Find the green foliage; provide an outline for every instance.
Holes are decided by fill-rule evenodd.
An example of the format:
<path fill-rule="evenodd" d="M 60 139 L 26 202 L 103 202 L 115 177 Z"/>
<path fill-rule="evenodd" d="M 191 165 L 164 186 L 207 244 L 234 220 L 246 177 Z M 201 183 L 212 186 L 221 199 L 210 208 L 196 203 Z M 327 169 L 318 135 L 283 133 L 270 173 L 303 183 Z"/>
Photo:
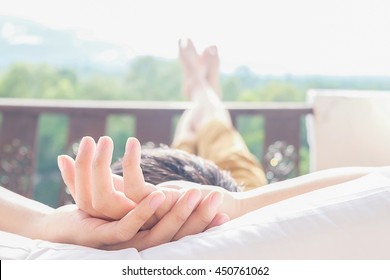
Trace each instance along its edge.
<path fill-rule="evenodd" d="M 59 171 L 57 165 L 57 156 L 60 154 L 69 154 L 69 152 L 64 150 L 67 139 L 67 120 L 65 116 L 54 115 L 50 114 L 43 114 L 40 118 L 38 129 L 39 140 L 38 145 L 38 152 L 36 164 L 37 174 L 35 188 L 35 198 L 40 201 L 52 206 L 57 206 L 61 183 Z"/>
<path fill-rule="evenodd" d="M 77 80 L 73 77 L 69 75 L 69 71 L 61 71 L 47 65 L 35 65 L 17 64 L 10 67 L 2 77 L 0 85 L 0 97 L 27 98 L 52 98 L 65 99 L 74 98 L 76 91 Z"/>
<path fill-rule="evenodd" d="M 264 86 L 255 90 L 255 92 L 259 98 L 258 101 L 273 102 L 305 102 L 305 89 L 284 81 L 279 82 L 275 81 L 272 81 Z"/>
<path fill-rule="evenodd" d="M 228 101 L 232 101 L 237 100 L 240 92 L 240 83 L 239 79 L 233 76 L 229 76 L 224 78 L 223 78 L 221 82 L 221 86 L 224 97 L 224 100 Z"/>
<path fill-rule="evenodd" d="M 124 89 L 122 85 L 120 80 L 115 78 L 110 77 L 106 77 L 101 74 L 96 74 L 91 76 L 87 79 L 82 82 L 78 87 L 79 88 L 77 96 L 75 96 L 75 99 L 94 100 L 92 99 L 99 100 L 113 100 L 122 99 L 124 96 Z"/>
<path fill-rule="evenodd" d="M 264 150 L 262 149 L 264 141 L 264 119 L 259 116 L 242 116 L 238 118 L 237 124 L 237 128 L 243 138 L 248 145 L 249 150 L 256 156 L 260 159 L 263 157 Z"/>
<path fill-rule="evenodd" d="M 180 91 L 181 87 L 181 80 L 182 78 L 180 68 L 178 63 L 169 61 L 161 60 L 151 57 L 140 57 L 133 62 L 130 66 L 129 69 L 125 75 L 125 84 L 128 94 L 128 98 L 132 100 L 171 100 L 175 101 L 183 99 Z"/>
<path fill-rule="evenodd" d="M 64 149 L 67 139 L 67 120 L 65 116 L 54 115 L 50 114 L 43 114 L 40 118 L 38 129 L 39 138 L 40 140 L 38 144 L 39 146 L 39 151 L 38 158 L 40 159 L 37 163 L 37 169 L 39 173 L 43 173 L 47 172 L 50 173 L 57 170 L 56 163 L 57 157 L 52 155 L 63 153 L 68 153 Z"/>

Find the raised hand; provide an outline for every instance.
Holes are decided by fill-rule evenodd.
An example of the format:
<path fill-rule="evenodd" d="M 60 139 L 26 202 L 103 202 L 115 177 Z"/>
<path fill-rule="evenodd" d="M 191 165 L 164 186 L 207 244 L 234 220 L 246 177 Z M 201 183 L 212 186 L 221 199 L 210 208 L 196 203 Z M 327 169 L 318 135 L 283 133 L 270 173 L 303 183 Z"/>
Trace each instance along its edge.
<path fill-rule="evenodd" d="M 149 194 L 158 189 L 154 186 L 144 182 L 142 172 L 139 166 L 140 149 L 139 141 L 134 138 L 130 138 L 126 146 L 126 151 L 124 157 L 124 178 L 112 174 L 110 167 L 113 148 L 112 140 L 108 137 L 102 137 L 96 145 L 93 139 L 85 136 L 80 144 L 80 148 L 75 161 L 67 156 L 59 156 L 58 161 L 63 179 L 80 209 L 93 216 L 109 220 L 116 220 L 121 218 L 134 208 Z M 217 213 L 221 198 L 219 192 L 211 192 L 203 197 L 198 189 L 186 189 L 178 190 L 170 188 L 163 188 L 165 199 L 156 212 L 141 229 L 146 230 L 159 229 L 160 233 L 157 239 L 161 243 L 178 239 L 186 235 L 200 232 L 212 226 L 221 224 L 229 219 L 226 215 Z"/>

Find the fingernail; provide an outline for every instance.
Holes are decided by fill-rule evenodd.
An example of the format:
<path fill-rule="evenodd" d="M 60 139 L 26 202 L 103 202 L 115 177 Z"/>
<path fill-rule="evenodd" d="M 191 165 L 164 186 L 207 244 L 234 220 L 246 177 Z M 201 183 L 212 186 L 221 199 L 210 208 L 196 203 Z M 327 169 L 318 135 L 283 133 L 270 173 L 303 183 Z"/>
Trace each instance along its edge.
<path fill-rule="evenodd" d="M 126 154 L 130 154 L 133 147 L 133 141 L 132 139 L 134 138 L 128 138 L 126 144 L 125 148 L 125 152 Z"/>
<path fill-rule="evenodd" d="M 106 136 L 101 136 L 98 141 L 97 144 L 96 149 L 98 153 L 106 150 L 109 146 L 111 141 L 112 141 L 110 137 Z"/>
<path fill-rule="evenodd" d="M 125 152 L 126 154 L 133 153 L 140 153 L 141 147 L 141 145 L 138 139 L 134 137 L 129 137 L 126 143 Z"/>
<path fill-rule="evenodd" d="M 85 137 L 83 137 L 80 142 L 78 147 L 77 152 L 78 153 L 84 148 L 85 144 Z"/>
<path fill-rule="evenodd" d="M 157 192 L 159 193 L 157 194 L 153 197 L 149 203 L 150 208 L 153 210 L 157 209 L 165 199 L 165 195 L 161 192 Z"/>
<path fill-rule="evenodd" d="M 98 140 L 96 148 L 97 152 L 101 150 L 103 145 L 102 142 L 103 137 L 100 137 Z"/>
<path fill-rule="evenodd" d="M 217 54 L 217 50 L 216 46 L 213 46 L 209 48 L 209 51 L 210 55 L 216 55 Z"/>
<path fill-rule="evenodd" d="M 64 170 L 65 166 L 63 159 L 63 158 L 61 155 L 57 157 L 57 163 L 59 168 L 61 172 Z"/>
<path fill-rule="evenodd" d="M 186 48 L 189 42 L 189 39 L 187 38 L 181 38 L 179 42 L 180 47 L 182 48 Z"/>
<path fill-rule="evenodd" d="M 192 190 L 187 200 L 187 202 L 188 208 L 192 209 L 196 206 L 199 201 L 201 197 L 201 194 L 199 190 Z"/>
<path fill-rule="evenodd" d="M 216 211 L 222 203 L 222 199 L 223 197 L 221 193 L 220 192 L 216 192 L 212 194 L 210 209 L 211 207 L 211 210 Z"/>
<path fill-rule="evenodd" d="M 220 216 L 219 217 L 216 222 L 216 225 L 214 226 L 218 226 L 230 221 L 230 217 L 226 214 L 224 214 Z"/>

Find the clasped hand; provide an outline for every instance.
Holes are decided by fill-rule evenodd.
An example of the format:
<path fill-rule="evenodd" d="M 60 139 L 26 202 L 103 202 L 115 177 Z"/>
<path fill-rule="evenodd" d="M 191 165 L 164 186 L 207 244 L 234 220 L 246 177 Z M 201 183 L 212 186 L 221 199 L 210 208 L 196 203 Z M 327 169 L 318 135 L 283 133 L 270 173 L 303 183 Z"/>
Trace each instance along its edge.
<path fill-rule="evenodd" d="M 86 224 L 91 222 L 93 231 L 88 234 L 98 235 L 100 230 L 105 229 L 104 239 L 91 241 L 85 240 L 80 240 L 79 244 L 108 249 L 117 249 L 133 247 L 141 250 L 178 239 L 184 236 L 201 232 L 211 227 L 220 225 L 230 219 L 226 214 L 218 213 L 222 200 L 222 192 L 215 190 L 203 192 L 196 188 L 159 187 L 145 182 L 140 165 L 141 146 L 136 138 L 128 138 L 123 159 L 123 177 L 113 174 L 110 167 L 112 161 L 113 145 L 111 138 L 105 136 L 100 138 L 97 144 L 91 137 L 84 137 L 80 144 L 78 153 L 75 160 L 68 156 L 64 155 L 58 157 L 58 162 L 63 179 L 78 207 L 81 211 L 80 215 Z"/>

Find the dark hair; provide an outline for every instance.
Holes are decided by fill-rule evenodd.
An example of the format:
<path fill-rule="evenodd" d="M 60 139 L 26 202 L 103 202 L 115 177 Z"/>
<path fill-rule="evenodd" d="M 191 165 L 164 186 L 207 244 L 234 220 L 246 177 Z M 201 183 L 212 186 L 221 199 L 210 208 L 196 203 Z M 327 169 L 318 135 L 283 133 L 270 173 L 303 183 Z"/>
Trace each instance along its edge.
<path fill-rule="evenodd" d="M 141 168 L 146 182 L 156 185 L 167 181 L 178 180 L 182 180 L 207 185 L 219 186 L 229 191 L 237 191 L 241 188 L 234 180 L 227 171 L 219 169 L 213 162 L 192 154 L 190 154 L 184 151 L 167 147 L 160 147 L 156 148 L 146 148 L 141 150 Z M 112 165 L 113 173 L 123 176 L 121 160 Z"/>

